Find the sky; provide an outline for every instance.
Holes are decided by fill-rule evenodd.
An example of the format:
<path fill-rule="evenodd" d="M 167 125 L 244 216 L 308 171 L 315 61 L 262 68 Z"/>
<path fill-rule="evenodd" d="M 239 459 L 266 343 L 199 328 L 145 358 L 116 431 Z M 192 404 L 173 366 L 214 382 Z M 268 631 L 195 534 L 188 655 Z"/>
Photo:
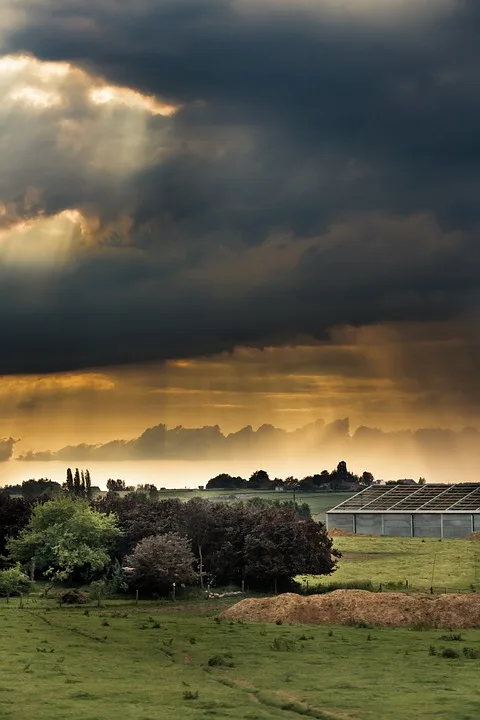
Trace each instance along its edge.
<path fill-rule="evenodd" d="M 161 428 L 214 428 L 178 445 L 166 455 L 176 460 L 201 458 L 235 462 L 247 452 L 241 442 L 230 453 L 204 438 L 267 425 L 293 434 L 273 445 L 311 457 L 306 471 L 333 462 L 338 453 L 383 475 L 396 475 L 428 473 L 428 480 L 474 478 L 480 456 L 473 428 L 480 428 L 479 330 L 480 126 L 480 4 L 472 0 L 125 0 L 2 0 L 0 31 L 0 481 L 25 474 L 25 462 L 55 463 L 85 458 L 82 448 L 54 455 L 63 448 L 135 440 L 152 427 L 158 444 L 144 452 L 100 450 L 120 475 L 125 460 L 162 459 Z M 340 420 L 345 445 L 329 445 L 320 428 Z M 354 440 L 359 427 L 371 429 L 368 443 Z M 266 445 L 256 443 L 255 463 L 266 457 Z M 303 427 L 304 445 L 293 431 Z M 311 422 L 320 434 L 311 439 Z"/>

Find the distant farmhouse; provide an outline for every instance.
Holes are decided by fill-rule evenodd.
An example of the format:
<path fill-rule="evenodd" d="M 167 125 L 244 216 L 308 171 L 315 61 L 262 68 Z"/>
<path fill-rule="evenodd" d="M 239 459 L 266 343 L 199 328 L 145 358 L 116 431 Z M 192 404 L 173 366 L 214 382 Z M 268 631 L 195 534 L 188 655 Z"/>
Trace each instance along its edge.
<path fill-rule="evenodd" d="M 337 529 L 345 532 L 357 534 L 415 537 L 454 538 L 466 537 L 473 532 L 480 532 L 480 484 L 429 484 L 421 486 L 401 483 L 394 485 L 374 485 L 351 497 L 330 510 L 326 514 L 327 530 Z"/>

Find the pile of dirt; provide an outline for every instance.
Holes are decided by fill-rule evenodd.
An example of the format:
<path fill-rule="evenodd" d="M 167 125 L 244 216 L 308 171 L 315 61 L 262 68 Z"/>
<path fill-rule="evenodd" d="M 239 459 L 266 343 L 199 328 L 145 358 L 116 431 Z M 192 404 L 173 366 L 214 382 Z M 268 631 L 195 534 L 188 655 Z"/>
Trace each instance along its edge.
<path fill-rule="evenodd" d="M 363 623 L 380 626 L 402 626 L 423 625 L 442 628 L 469 628 L 480 627 L 480 594 L 434 596 L 421 594 L 387 593 L 378 593 L 361 590 L 338 590 L 333 592 L 320 595 L 304 596 L 288 593 L 269 598 L 253 599 L 245 599 L 226 610 L 221 617 L 232 620 L 267 622 L 326 624 L 350 624 Z"/>
<path fill-rule="evenodd" d="M 346 531 L 336 528 L 334 528 L 328 531 L 328 535 L 332 537 L 337 537 L 352 536 L 355 534 L 352 532 Z"/>

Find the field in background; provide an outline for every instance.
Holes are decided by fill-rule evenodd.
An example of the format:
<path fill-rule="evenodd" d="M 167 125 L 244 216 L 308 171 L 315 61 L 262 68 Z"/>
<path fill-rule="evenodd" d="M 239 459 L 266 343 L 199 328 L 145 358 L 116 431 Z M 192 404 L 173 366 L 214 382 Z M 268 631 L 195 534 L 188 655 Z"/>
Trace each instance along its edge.
<path fill-rule="evenodd" d="M 441 630 L 401 630 L 314 626 L 286 626 L 217 622 L 213 616 L 225 605 L 208 602 L 162 606 L 109 603 L 106 609 L 59 608 L 52 603 L 46 608 L 28 601 L 25 610 L 18 609 L 18 599 L 8 605 L 0 600 L 0 717 L 4 720 L 157 720 L 201 720 L 222 719 L 271 720 L 307 717 L 330 720 L 404 720 L 414 713 L 417 720 L 473 720 L 479 713 L 477 685 L 480 659 L 467 659 L 462 652 L 464 645 L 480 655 L 480 631 L 464 631 L 460 642 Z M 452 658 L 441 657 L 443 647 L 459 654 Z"/>
<path fill-rule="evenodd" d="M 368 536 L 356 536 L 334 537 L 334 546 L 343 553 L 338 569 L 332 576 L 309 578 L 309 583 L 315 584 L 344 583 L 352 583 L 370 580 L 376 587 L 380 584 L 408 582 L 410 589 L 428 591 L 432 585 L 436 592 L 445 591 L 471 591 L 473 586 L 480 592 L 480 542 L 466 539 L 453 539 L 449 540 Z"/>
<path fill-rule="evenodd" d="M 199 497 L 214 501 L 225 501 L 246 500 L 254 498 L 259 498 L 277 501 L 287 501 L 293 499 L 293 493 L 288 491 L 278 492 L 273 491 L 225 490 L 201 491 L 197 490 L 189 491 L 175 490 L 171 491 L 168 490 L 160 492 L 159 499 L 176 498 L 186 501 L 194 497 Z M 305 503 L 309 504 L 313 518 L 317 521 L 325 522 L 325 512 L 355 494 L 350 492 L 320 492 L 316 493 L 296 492 L 296 502 L 300 504 Z"/>

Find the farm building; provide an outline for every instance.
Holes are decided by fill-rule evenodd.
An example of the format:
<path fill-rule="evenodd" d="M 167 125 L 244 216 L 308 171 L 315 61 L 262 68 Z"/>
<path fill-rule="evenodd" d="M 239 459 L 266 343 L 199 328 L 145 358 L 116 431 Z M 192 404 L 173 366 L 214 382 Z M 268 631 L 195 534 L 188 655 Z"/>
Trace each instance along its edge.
<path fill-rule="evenodd" d="M 327 530 L 338 529 L 349 533 L 393 536 L 451 538 L 463 538 L 474 532 L 480 532 L 480 484 L 428 484 L 423 486 L 401 485 L 374 485 L 351 497 L 326 513 Z"/>

